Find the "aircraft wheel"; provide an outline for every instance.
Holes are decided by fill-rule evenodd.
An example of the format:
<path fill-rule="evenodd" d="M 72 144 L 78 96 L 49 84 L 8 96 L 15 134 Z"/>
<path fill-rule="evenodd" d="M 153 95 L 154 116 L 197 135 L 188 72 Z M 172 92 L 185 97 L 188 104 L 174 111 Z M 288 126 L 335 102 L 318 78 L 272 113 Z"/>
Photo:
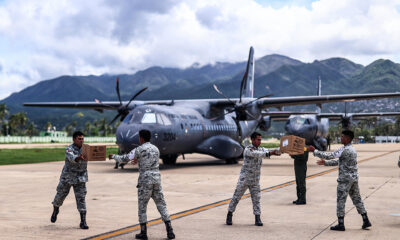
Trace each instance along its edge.
<path fill-rule="evenodd" d="M 178 155 L 163 155 L 165 156 L 161 156 L 161 158 L 163 162 L 163 164 L 168 165 L 172 165 L 176 164 L 177 159 Z"/>
<path fill-rule="evenodd" d="M 237 164 L 239 159 L 237 158 L 231 158 L 229 159 L 225 159 L 227 165 L 228 164 Z"/>

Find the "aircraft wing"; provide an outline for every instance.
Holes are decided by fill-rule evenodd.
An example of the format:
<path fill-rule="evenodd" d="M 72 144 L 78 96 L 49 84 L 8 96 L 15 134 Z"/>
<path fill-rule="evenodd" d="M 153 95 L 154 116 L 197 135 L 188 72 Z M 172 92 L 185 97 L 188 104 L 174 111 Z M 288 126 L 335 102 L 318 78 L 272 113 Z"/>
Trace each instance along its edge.
<path fill-rule="evenodd" d="M 92 102 L 28 102 L 23 104 L 23 106 L 36 107 L 46 107 L 67 108 L 79 108 L 88 109 L 103 110 L 101 109 L 108 110 L 114 110 L 120 106 L 120 103 L 115 101 L 113 102 L 103 102 L 99 103 L 94 101 Z"/>
<path fill-rule="evenodd" d="M 352 117 L 353 120 L 361 120 L 369 117 L 373 117 L 392 116 L 400 116 L 400 112 L 373 112 L 369 113 L 347 113 L 347 114 L 348 117 Z M 318 117 L 323 118 L 328 118 L 332 120 L 341 120 L 342 117 L 345 116 L 345 113 L 322 113 L 318 114 Z"/>
<path fill-rule="evenodd" d="M 382 93 L 360 94 L 352 94 L 334 95 L 312 96 L 307 96 L 285 97 L 268 98 L 264 98 L 257 100 L 258 106 L 262 108 L 276 107 L 280 107 L 294 105 L 322 104 L 323 103 L 340 102 L 351 101 L 366 100 L 384 98 L 393 98 L 400 97 L 400 92 L 396 92 L 392 93 Z"/>
<path fill-rule="evenodd" d="M 292 115 L 296 115 L 313 114 L 317 114 L 314 112 L 306 112 L 284 111 L 274 111 L 270 112 L 262 112 L 262 115 L 265 116 L 269 116 L 271 120 L 286 120 Z"/>
<path fill-rule="evenodd" d="M 285 97 L 264 98 L 258 99 L 248 99 L 247 102 L 255 101 L 258 106 L 262 108 L 279 107 L 294 105 L 298 105 L 317 104 L 334 102 L 353 101 L 386 98 L 393 98 L 400 97 L 400 92 L 393 93 L 383 93 L 361 94 L 328 95 L 318 96 L 307 96 Z M 100 102 L 92 101 L 94 102 L 28 102 L 23 104 L 24 106 L 37 107 L 46 107 L 69 108 L 79 108 L 101 110 L 114 110 L 121 106 L 118 101 Z M 176 100 L 162 100 L 140 101 L 132 101 L 128 108 L 132 108 L 137 105 L 147 104 L 166 105 L 172 105 L 182 103 L 187 103 L 194 104 L 207 102 L 210 106 L 218 108 L 227 108 L 239 103 L 239 99 L 235 98 L 233 99 L 198 99 Z M 126 106 L 126 100 L 121 104 Z M 242 104 L 246 104 L 245 100 Z"/>

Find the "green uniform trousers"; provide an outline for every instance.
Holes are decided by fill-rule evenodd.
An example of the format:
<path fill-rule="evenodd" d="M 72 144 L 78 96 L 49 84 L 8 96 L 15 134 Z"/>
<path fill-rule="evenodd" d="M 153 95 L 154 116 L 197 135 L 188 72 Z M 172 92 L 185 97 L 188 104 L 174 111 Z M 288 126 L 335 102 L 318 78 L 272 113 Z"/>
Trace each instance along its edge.
<path fill-rule="evenodd" d="M 306 185 L 307 167 L 308 155 L 309 157 L 308 151 L 305 151 L 304 154 L 297 155 L 291 156 L 294 160 L 294 168 L 296 180 L 297 200 L 306 202 Z"/>

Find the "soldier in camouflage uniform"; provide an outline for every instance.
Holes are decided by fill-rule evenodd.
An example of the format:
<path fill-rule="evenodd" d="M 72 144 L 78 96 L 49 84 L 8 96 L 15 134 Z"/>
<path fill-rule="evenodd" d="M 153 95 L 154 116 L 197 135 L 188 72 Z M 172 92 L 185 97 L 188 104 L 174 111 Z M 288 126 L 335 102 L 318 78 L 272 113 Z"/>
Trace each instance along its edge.
<path fill-rule="evenodd" d="M 227 225 L 232 225 L 232 217 L 237 205 L 247 188 L 248 188 L 250 192 L 253 205 L 253 212 L 255 216 L 255 225 L 260 226 L 264 226 L 260 218 L 261 211 L 260 206 L 260 170 L 262 162 L 262 158 L 268 158 L 272 155 L 280 155 L 279 151 L 275 150 L 271 151 L 263 147 L 259 147 L 261 143 L 261 134 L 254 132 L 251 136 L 251 142 L 253 143 L 246 147 L 243 154 L 244 160 L 235 192 L 231 200 L 228 208 L 228 212 L 226 222 Z"/>
<path fill-rule="evenodd" d="M 88 180 L 87 165 L 87 161 L 82 154 L 82 145 L 84 141 L 84 136 L 82 132 L 76 131 L 73 135 L 73 144 L 69 145 L 66 149 L 66 157 L 64 166 L 60 177 L 60 181 L 57 187 L 57 193 L 52 203 L 54 208 L 53 213 L 51 217 L 51 222 L 56 222 L 59 211 L 59 207 L 62 205 L 70 190 L 71 186 L 73 187 L 75 195 L 77 207 L 81 217 L 80 228 L 83 229 L 88 229 L 86 221 L 86 206 L 85 197 L 87 192 L 86 187 L 86 183 Z"/>
<path fill-rule="evenodd" d="M 132 160 L 134 164 L 138 163 L 139 173 L 138 186 L 137 184 L 138 192 L 138 208 L 139 222 L 141 226 L 141 230 L 140 234 L 136 234 L 136 239 L 147 239 L 147 230 L 146 226 L 147 222 L 147 217 L 146 213 L 147 209 L 147 205 L 150 198 L 153 198 L 157 207 L 166 226 L 167 234 L 168 239 L 174 239 L 175 237 L 170 220 L 163 194 L 161 183 L 161 178 L 159 168 L 159 152 L 158 148 L 150 143 L 151 133 L 147 130 L 141 130 L 139 133 L 140 146 L 134 149 L 130 153 L 123 155 L 110 154 L 108 158 L 114 159 L 119 163 L 127 163 Z"/>
<path fill-rule="evenodd" d="M 333 166 L 339 165 L 339 175 L 337 180 L 338 184 L 337 189 L 337 209 L 338 225 L 330 227 L 331 230 L 345 231 L 344 221 L 345 211 L 345 205 L 348 194 L 349 195 L 357 209 L 358 213 L 362 215 L 363 222 L 362 229 L 366 229 L 372 225 L 369 220 L 360 194 L 358 182 L 357 154 L 351 142 L 354 137 L 354 133 L 350 130 L 343 130 L 341 138 L 341 142 L 344 146 L 333 152 L 325 152 L 316 150 L 312 145 L 307 147 L 310 152 L 314 152 L 314 156 L 321 158 L 317 163 L 318 165 Z M 339 160 L 330 160 L 337 158 Z"/>

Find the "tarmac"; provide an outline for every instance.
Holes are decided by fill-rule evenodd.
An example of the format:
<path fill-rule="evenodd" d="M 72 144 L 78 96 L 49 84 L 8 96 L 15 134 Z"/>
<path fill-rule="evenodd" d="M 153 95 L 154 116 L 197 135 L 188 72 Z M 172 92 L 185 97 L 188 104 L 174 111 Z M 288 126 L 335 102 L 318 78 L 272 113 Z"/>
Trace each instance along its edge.
<path fill-rule="evenodd" d="M 195 154 L 186 155 L 186 160 L 179 158 L 175 166 L 160 166 L 164 193 L 177 239 L 349 239 L 400 239 L 400 218 L 389 214 L 400 213 L 400 170 L 397 164 L 400 152 L 400 144 L 357 144 L 359 167 L 359 182 L 361 194 L 371 222 L 373 226 L 368 230 L 361 230 L 362 220 L 349 198 L 346 205 L 345 232 L 330 231 L 329 227 L 336 224 L 336 181 L 338 172 L 335 167 L 316 166 L 316 158 L 310 155 L 307 176 L 307 205 L 293 205 L 296 195 L 294 179 L 293 160 L 286 154 L 263 160 L 261 172 L 261 202 L 263 227 L 255 227 L 251 199 L 247 197 L 241 200 L 233 217 L 233 226 L 225 225 L 227 205 L 234 192 L 242 164 L 228 165 L 223 161 L 205 155 Z M 64 162 L 57 162 L 0 166 L 0 239 L 134 239 L 134 234 L 138 233 L 137 198 L 137 191 L 136 187 L 138 175 L 137 166 L 127 165 L 124 170 L 113 169 L 114 161 L 89 162 L 89 176 L 87 200 L 87 220 L 90 230 L 79 229 L 79 216 L 72 190 L 62 206 L 56 223 L 50 223 L 53 199 Z M 149 239 L 166 239 L 165 225 L 158 220 L 160 216 L 153 201 L 150 200 L 147 213 L 149 222 L 148 231 Z M 333 144 L 333 150 L 341 146 Z"/>

